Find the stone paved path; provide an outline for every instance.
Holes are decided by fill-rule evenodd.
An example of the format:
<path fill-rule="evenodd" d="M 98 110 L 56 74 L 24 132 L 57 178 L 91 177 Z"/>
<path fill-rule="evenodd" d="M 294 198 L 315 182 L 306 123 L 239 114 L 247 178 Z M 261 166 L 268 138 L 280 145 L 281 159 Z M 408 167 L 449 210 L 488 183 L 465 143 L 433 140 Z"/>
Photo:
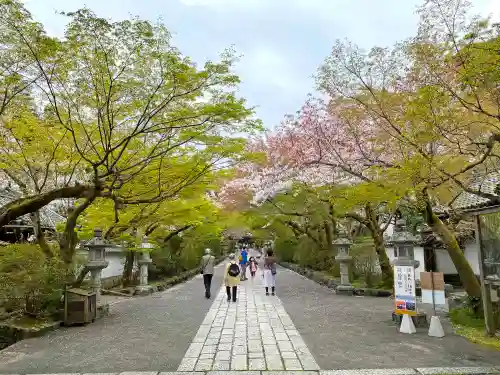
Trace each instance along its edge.
<path fill-rule="evenodd" d="M 225 287 L 221 288 L 220 292 L 204 320 L 177 371 L 239 370 L 319 370 L 319 367 L 277 296 L 265 296 L 260 270 L 254 278 L 241 283 L 238 291 L 239 295 L 236 303 L 227 301 Z"/>
<path fill-rule="evenodd" d="M 441 339 L 429 338 L 424 330 L 420 330 L 414 335 L 400 335 L 389 317 L 393 302 L 383 298 L 338 296 L 332 291 L 288 270 L 278 269 L 277 296 L 265 296 L 260 277 L 242 282 L 238 302 L 228 303 L 221 288 L 223 266 L 218 266 L 213 282 L 214 300 L 204 300 L 201 276 L 169 290 L 149 296 L 122 301 L 111 306 L 111 315 L 85 327 L 64 328 L 42 337 L 22 341 L 0 352 L 0 374 L 66 374 L 177 375 L 227 375 L 234 370 L 239 375 L 301 375 L 400 374 L 435 374 L 488 372 L 480 367 L 500 366 L 500 355 L 496 352 L 482 348 L 452 334 L 448 326 L 446 337 Z M 368 368 L 380 370 L 347 371 Z M 467 366 L 468 370 L 452 368 Z"/>

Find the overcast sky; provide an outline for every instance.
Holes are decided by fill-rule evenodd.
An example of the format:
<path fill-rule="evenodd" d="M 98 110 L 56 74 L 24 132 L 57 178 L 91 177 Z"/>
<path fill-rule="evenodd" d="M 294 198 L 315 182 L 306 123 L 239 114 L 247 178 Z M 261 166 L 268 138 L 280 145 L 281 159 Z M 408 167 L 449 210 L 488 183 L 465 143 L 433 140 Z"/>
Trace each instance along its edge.
<path fill-rule="evenodd" d="M 329 52 L 334 40 L 338 38 L 347 38 L 367 49 L 375 45 L 386 46 L 414 34 L 418 22 L 413 10 L 422 0 L 25 0 L 26 5 L 36 19 L 44 24 L 48 32 L 53 35 L 62 35 L 66 18 L 57 15 L 55 11 L 72 11 L 87 5 L 100 16 L 117 20 L 137 16 L 155 21 L 161 18 L 174 35 L 174 42 L 183 52 L 202 64 L 206 59 L 215 59 L 221 51 L 232 45 L 244 56 L 237 67 L 237 71 L 242 79 L 241 95 L 248 99 L 250 105 L 258 107 L 257 113 L 269 129 L 276 126 L 286 113 L 294 113 L 314 87 L 312 76 Z M 494 13 L 500 16 L 500 0 L 473 0 L 476 12 L 484 14 Z"/>

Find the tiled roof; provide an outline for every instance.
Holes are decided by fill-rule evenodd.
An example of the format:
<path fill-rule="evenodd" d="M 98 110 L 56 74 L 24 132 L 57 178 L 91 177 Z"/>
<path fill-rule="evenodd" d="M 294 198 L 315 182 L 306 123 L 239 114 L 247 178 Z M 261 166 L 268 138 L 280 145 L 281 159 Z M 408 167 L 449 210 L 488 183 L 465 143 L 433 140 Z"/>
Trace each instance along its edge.
<path fill-rule="evenodd" d="M 452 208 L 460 210 L 478 208 L 485 207 L 496 204 L 489 199 L 473 194 L 466 192 L 462 192 L 452 205 Z M 489 174 L 485 177 L 478 179 L 468 186 L 469 188 L 485 193 L 491 194 L 497 196 L 499 195 L 495 192 L 496 188 L 500 183 L 500 172 L 495 172 Z"/>
<path fill-rule="evenodd" d="M 62 222 L 66 219 L 47 206 L 46 206 L 40 210 L 40 216 L 41 224 L 42 228 L 46 228 L 55 229 L 57 223 Z M 3 206 L 21 197 L 21 195 L 15 191 L 6 187 L 5 189 L 0 189 L 0 206 Z M 22 225 L 31 226 L 33 225 L 29 214 L 19 217 L 18 219 L 22 221 Z"/>

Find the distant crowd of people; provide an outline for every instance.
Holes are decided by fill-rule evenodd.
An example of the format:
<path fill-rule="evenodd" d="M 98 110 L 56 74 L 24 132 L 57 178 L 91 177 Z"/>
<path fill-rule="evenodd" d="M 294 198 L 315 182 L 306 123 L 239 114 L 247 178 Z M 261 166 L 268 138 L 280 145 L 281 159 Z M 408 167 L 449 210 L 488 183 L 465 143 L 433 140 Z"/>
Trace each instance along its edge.
<path fill-rule="evenodd" d="M 227 298 L 228 302 L 232 301 L 237 302 L 238 286 L 240 282 L 248 280 L 247 271 L 250 273 L 250 278 L 254 279 L 260 268 L 263 281 L 265 294 L 269 296 L 270 294 L 274 296 L 276 292 L 276 285 L 277 261 L 272 249 L 254 249 L 244 245 L 239 251 L 238 258 L 234 252 L 228 256 L 229 260 L 225 267 L 223 281 L 226 288 Z M 204 255 L 201 260 L 201 273 L 203 276 L 205 291 L 205 298 L 211 299 L 211 284 L 215 267 L 215 258 L 211 253 L 211 249 L 206 249 Z M 251 254 L 259 254 L 257 257 Z M 264 255 L 262 259 L 261 255 Z"/>

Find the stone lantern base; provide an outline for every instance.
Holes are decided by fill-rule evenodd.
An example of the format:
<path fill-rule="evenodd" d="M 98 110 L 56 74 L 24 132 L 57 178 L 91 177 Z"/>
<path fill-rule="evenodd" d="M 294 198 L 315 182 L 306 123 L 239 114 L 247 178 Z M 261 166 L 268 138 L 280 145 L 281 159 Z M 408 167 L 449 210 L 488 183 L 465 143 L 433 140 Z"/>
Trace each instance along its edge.
<path fill-rule="evenodd" d="M 410 316 L 416 328 L 428 328 L 427 316 L 425 313 L 419 312 L 414 316 Z M 392 321 L 398 325 L 398 327 L 400 326 L 402 321 L 403 315 L 399 314 L 394 311 L 392 313 Z"/>
<path fill-rule="evenodd" d="M 352 296 L 354 291 L 354 287 L 351 285 L 338 285 L 336 289 L 336 294 L 347 295 Z"/>
<path fill-rule="evenodd" d="M 101 302 L 97 307 L 97 310 L 96 319 L 99 319 L 105 317 L 109 315 L 109 305 L 110 304 Z"/>
<path fill-rule="evenodd" d="M 135 287 L 134 295 L 138 295 L 143 296 L 152 294 L 154 290 L 152 286 L 150 285 L 139 285 Z"/>

